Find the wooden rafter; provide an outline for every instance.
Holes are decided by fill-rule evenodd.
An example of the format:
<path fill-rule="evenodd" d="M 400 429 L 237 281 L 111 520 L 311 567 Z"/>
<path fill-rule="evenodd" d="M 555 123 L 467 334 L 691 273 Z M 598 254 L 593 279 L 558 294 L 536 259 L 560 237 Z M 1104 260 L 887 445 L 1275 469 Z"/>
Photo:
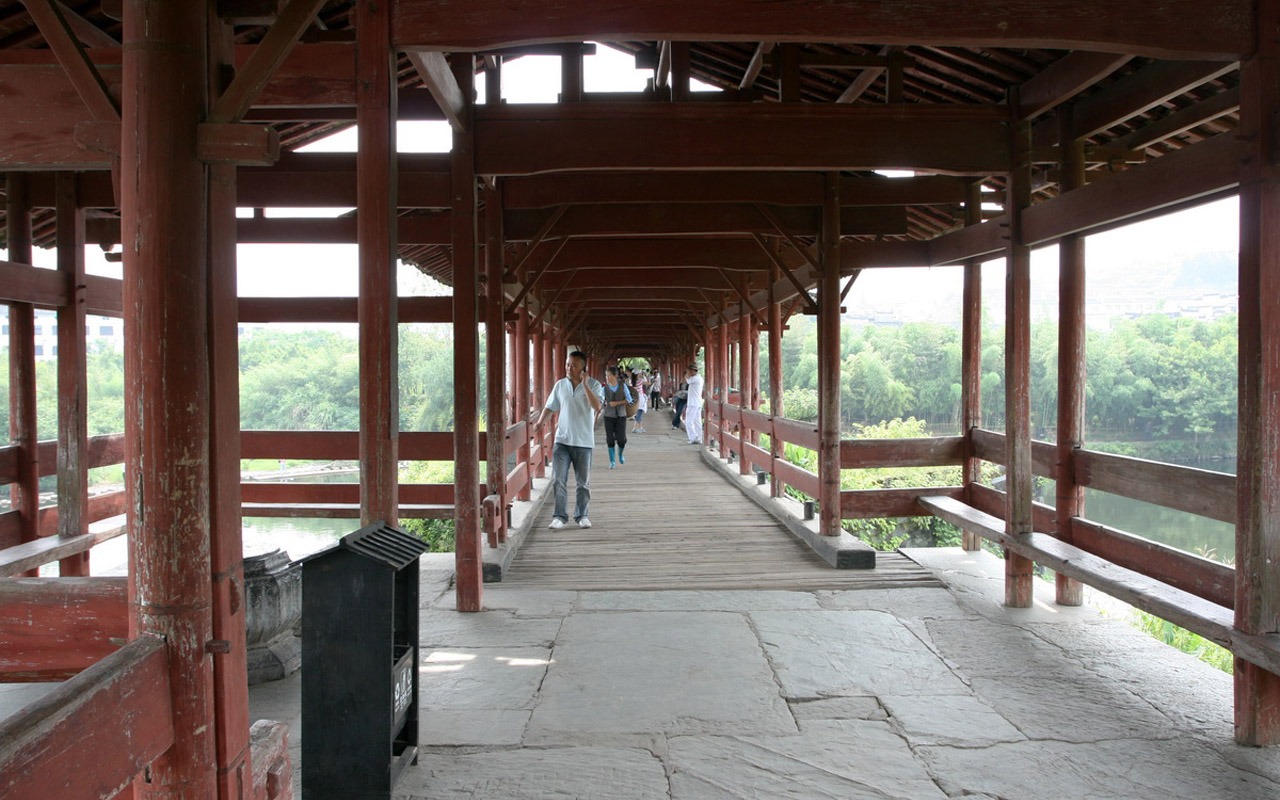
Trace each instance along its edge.
<path fill-rule="evenodd" d="M 216 101 L 208 117 L 211 122 L 235 122 L 241 120 L 280 66 L 326 0 L 292 0 L 279 16 L 228 87 Z"/>
<path fill-rule="evenodd" d="M 57 58 L 81 99 L 89 109 L 94 119 L 100 121 L 120 121 L 119 107 L 97 69 L 86 54 L 63 13 L 61 5 L 50 0 L 24 0 L 29 13 Z"/>
<path fill-rule="evenodd" d="M 410 50 L 405 53 L 421 80 L 429 91 L 452 128 L 456 131 L 463 131 L 463 113 L 466 101 L 445 57 L 441 52 L 418 50 Z"/>

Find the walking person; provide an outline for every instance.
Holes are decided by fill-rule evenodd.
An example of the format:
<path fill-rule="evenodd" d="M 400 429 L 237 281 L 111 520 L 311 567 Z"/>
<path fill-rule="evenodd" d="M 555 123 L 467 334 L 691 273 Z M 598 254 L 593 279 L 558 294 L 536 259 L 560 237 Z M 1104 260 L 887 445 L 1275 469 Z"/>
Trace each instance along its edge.
<path fill-rule="evenodd" d="M 686 404 L 684 414 L 684 423 L 690 444 L 701 444 L 702 436 L 702 395 L 704 379 L 699 375 L 697 365 L 690 365 L 686 372 L 686 381 L 688 385 Z"/>
<path fill-rule="evenodd" d="M 621 378 L 617 367 L 608 367 L 603 396 L 604 409 L 602 415 L 604 422 L 607 448 L 609 459 L 609 469 L 615 469 L 615 446 L 618 463 L 625 464 L 625 447 L 627 443 L 627 430 L 628 406 L 632 401 L 629 389 Z"/>
<path fill-rule="evenodd" d="M 600 382 L 586 375 L 587 356 L 581 351 L 570 352 L 565 363 L 566 376 L 555 383 L 536 424 L 541 425 L 552 413 L 558 413 L 553 452 L 554 512 L 548 528 L 561 529 L 567 524 L 567 482 L 570 465 L 574 468 L 576 486 L 575 521 L 580 528 L 591 528 L 591 523 L 587 515 L 590 498 L 590 472 L 594 442 L 594 424 L 596 415 L 603 410 L 604 389 Z"/>
<path fill-rule="evenodd" d="M 632 433 L 645 433 L 642 421 L 648 407 L 648 393 L 644 384 L 642 375 L 642 382 L 637 394 L 636 409 Z"/>
<path fill-rule="evenodd" d="M 661 393 L 662 383 L 660 370 L 654 369 L 651 377 L 650 390 L 650 407 L 656 410 L 661 408 L 662 402 Z"/>

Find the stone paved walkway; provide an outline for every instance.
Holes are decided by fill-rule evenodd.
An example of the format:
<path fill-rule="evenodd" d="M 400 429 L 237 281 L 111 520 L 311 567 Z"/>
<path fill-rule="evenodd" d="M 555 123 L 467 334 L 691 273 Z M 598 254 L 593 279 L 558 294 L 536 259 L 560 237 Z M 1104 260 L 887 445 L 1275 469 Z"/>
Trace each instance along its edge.
<path fill-rule="evenodd" d="M 1230 677 L 1154 641 L 1114 615 L 1052 605 L 1052 584 L 1043 584 L 1033 609 L 1002 607 L 1002 562 L 989 555 L 941 549 L 909 552 L 943 579 L 948 588 L 800 592 L 758 591 L 560 592 L 485 586 L 485 613 L 457 614 L 447 584 L 451 564 L 432 555 L 424 562 L 421 697 L 423 755 L 396 788 L 400 800 L 578 798 L 700 800 L 711 798 L 935 798 L 1199 800 L 1280 798 L 1280 751 L 1237 747 L 1232 740 Z M 253 689 L 253 715 L 289 721 L 298 781 L 298 677 Z"/>

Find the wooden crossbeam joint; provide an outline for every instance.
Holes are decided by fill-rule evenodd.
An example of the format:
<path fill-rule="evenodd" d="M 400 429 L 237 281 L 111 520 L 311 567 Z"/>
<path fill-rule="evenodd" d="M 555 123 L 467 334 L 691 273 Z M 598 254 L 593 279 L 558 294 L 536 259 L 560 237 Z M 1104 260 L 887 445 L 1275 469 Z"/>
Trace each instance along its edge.
<path fill-rule="evenodd" d="M 272 166 L 279 158 L 280 148 L 279 135 L 275 128 L 268 125 L 259 125 L 207 122 L 199 125 L 197 131 L 197 157 L 206 163 L 242 166 Z"/>

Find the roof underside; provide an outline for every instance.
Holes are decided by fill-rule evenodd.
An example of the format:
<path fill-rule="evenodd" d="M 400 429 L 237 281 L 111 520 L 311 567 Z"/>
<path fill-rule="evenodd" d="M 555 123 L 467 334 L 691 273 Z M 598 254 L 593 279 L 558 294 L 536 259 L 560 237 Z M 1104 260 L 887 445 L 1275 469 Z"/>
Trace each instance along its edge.
<path fill-rule="evenodd" d="M 767 159 L 712 169 L 622 163 L 615 168 L 573 159 L 541 171 L 526 158 L 508 169 L 505 231 L 514 291 L 553 308 L 548 318 L 572 326 L 580 339 L 607 338 L 615 353 L 641 355 L 682 345 L 708 315 L 766 288 L 773 263 L 798 267 L 815 241 L 824 173 L 841 175 L 843 242 L 928 241 L 964 225 L 969 185 L 980 184 L 989 216 L 1000 213 L 1007 170 L 940 169 L 894 185 L 861 164 L 806 170 L 783 154 L 807 147 L 804 134 L 776 143 L 779 167 Z M 1090 181 L 1235 129 L 1238 122 L 1238 64 L 1227 58 L 1156 59 L 1145 48 L 1080 50 L 910 43 L 911 22 L 903 22 L 896 37 L 876 36 L 869 43 L 800 41 L 794 32 L 767 42 L 726 35 L 727 41 L 596 40 L 634 56 L 638 66 L 655 69 L 649 91 L 631 98 L 583 96 L 573 108 L 645 127 L 665 112 L 678 120 L 716 119 L 708 131 L 721 132 L 784 108 L 812 115 L 813 129 L 841 136 L 841 115 L 904 108 L 914 125 L 927 130 L 933 113 L 947 125 L 966 118 L 1008 121 L 1011 96 L 1033 128 L 1033 201 L 1054 197 L 1063 178 L 1060 153 L 1039 157 L 1059 140 L 1068 108 L 1078 136 L 1082 132 Z M 402 229 L 423 230 L 421 237 L 401 235 L 400 256 L 448 285 L 453 281 L 446 209 L 423 200 L 401 205 Z M 352 109 L 262 107 L 248 115 L 274 125 L 287 151 L 352 125 Z M 90 54 L 119 42 L 123 26 L 104 11 L 117 3 L 64 1 L 69 26 Z M 590 48 L 567 39 L 577 31 L 556 39 L 532 30 L 530 42 L 493 46 L 462 39 L 457 51 L 474 53 L 479 71 L 530 53 L 571 54 Z M 354 1 L 326 1 L 302 38 L 301 47 L 350 47 Z M 0 52 L 47 50 L 46 41 L 19 0 L 0 0 Z M 409 57 L 400 55 L 401 116 L 440 117 L 434 102 L 417 102 L 423 82 Z M 686 69 L 689 76 L 723 90 L 717 97 L 673 98 L 670 77 Z M 42 208 L 34 218 L 36 243 L 53 245 L 53 211 Z M 249 19 L 234 27 L 236 43 L 252 46 L 268 28 Z M 242 198 L 253 186 L 276 182 L 269 170 L 242 169 Z M 288 203 L 276 192 L 262 205 L 343 205 L 300 196 Z M 420 158 L 423 174 L 448 175 L 447 159 Z M 499 123 L 529 112 L 499 108 L 479 117 Z M 648 147 L 697 150 L 697 144 L 658 139 Z M 91 212 L 108 232 L 116 208 L 102 207 Z M 414 172 L 401 167 L 401 187 L 416 185 Z M 537 281 L 527 293 L 518 289 L 536 269 Z M 658 184 L 679 188 L 679 198 L 655 190 Z M 301 171 L 301 158 L 281 160 Z M 722 13 L 732 2 L 709 3 Z M 241 1 L 227 6 L 271 5 Z M 561 112 L 544 112 L 543 124 Z"/>

